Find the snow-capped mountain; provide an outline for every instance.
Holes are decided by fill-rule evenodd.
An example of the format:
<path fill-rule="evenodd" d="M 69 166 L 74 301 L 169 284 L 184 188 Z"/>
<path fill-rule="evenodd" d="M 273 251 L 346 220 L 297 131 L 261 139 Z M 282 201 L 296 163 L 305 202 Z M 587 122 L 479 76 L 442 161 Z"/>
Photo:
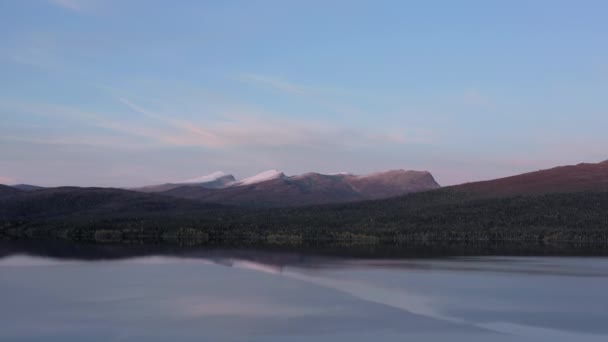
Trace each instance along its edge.
<path fill-rule="evenodd" d="M 254 184 L 271 180 L 276 179 L 280 179 L 287 178 L 284 173 L 274 169 L 268 170 L 234 183 L 232 186 L 241 186 Z"/>
<path fill-rule="evenodd" d="M 138 188 L 133 188 L 132 190 L 143 192 L 164 192 L 184 186 L 193 186 L 202 188 L 215 189 L 227 187 L 234 183 L 237 180 L 231 175 L 221 171 L 217 171 L 207 175 L 198 177 L 182 181 L 146 186 Z"/>
<path fill-rule="evenodd" d="M 232 175 L 227 174 L 221 171 L 217 171 L 207 175 L 203 176 L 178 182 L 175 182 L 175 184 L 189 184 L 204 183 L 216 181 L 221 178 L 228 176 L 232 177 Z"/>
<path fill-rule="evenodd" d="M 163 192 L 186 186 L 192 186 L 200 188 L 217 189 L 250 185 L 276 179 L 288 178 L 282 172 L 272 169 L 260 173 L 246 178 L 237 182 L 233 175 L 221 171 L 217 171 L 210 174 L 190 179 L 174 182 L 170 182 L 162 184 L 146 186 L 138 188 L 133 188 L 132 190 L 143 192 Z"/>
<path fill-rule="evenodd" d="M 430 173 L 423 171 L 416 171 L 394 170 L 359 176 L 344 172 L 330 175 L 311 172 L 300 175 L 287 176 L 282 172 L 275 170 L 268 170 L 253 176 L 215 188 L 203 187 L 190 184 L 182 184 L 183 186 L 175 187 L 163 192 L 164 194 L 182 198 L 196 199 L 202 201 L 235 205 L 276 206 L 304 205 L 345 202 L 361 200 L 385 198 L 402 195 L 408 193 L 434 189 L 439 187 Z"/>

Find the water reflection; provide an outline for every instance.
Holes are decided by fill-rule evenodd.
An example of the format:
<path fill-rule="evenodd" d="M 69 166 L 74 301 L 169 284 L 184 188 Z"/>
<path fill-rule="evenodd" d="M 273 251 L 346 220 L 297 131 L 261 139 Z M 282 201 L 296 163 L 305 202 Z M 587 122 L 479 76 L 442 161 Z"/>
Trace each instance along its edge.
<path fill-rule="evenodd" d="M 608 259 L 601 257 L 441 256 L 418 258 L 405 257 L 391 258 L 381 252 L 376 258 L 339 256 L 301 251 L 212 248 L 184 248 L 165 246 L 33 245 L 4 242 L 0 246 L 0 340 L 56 341 L 166 341 L 369 341 L 400 341 L 407 339 L 422 341 L 572 341 L 604 341 L 608 336 L 608 296 L 605 291 L 608 281 Z"/>

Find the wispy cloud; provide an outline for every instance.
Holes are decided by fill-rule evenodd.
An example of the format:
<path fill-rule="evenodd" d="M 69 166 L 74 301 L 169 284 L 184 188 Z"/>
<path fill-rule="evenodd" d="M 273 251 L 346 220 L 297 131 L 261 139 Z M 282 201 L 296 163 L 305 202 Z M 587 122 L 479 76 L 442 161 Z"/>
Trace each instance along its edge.
<path fill-rule="evenodd" d="M 124 98 L 119 98 L 119 101 L 127 106 L 134 111 L 179 129 L 191 137 L 194 137 L 205 145 L 214 146 L 219 146 L 224 145 L 219 137 L 209 129 L 195 125 L 194 124 L 180 119 L 176 119 L 144 108 L 137 104 Z M 169 141 L 179 141 L 181 140 L 174 137 L 166 136 L 162 140 Z M 180 136 L 184 136 L 180 134 Z"/>
<path fill-rule="evenodd" d="M 78 122 L 85 126 L 91 126 L 104 129 L 110 131 L 137 137 L 145 138 L 152 141 L 157 141 L 164 131 L 146 127 L 145 125 L 129 123 L 110 119 L 101 113 L 68 106 L 64 106 L 49 104 L 31 103 L 27 103 L 12 101 L 0 100 L 0 107 L 3 111 L 27 114 Z M 111 146 L 116 146 L 117 142 L 109 137 L 64 137 L 60 138 L 35 136 L 37 137 L 16 136 L 12 137 L 6 135 L 2 138 L 17 141 L 36 143 L 58 144 L 81 144 Z"/>
<path fill-rule="evenodd" d="M 179 130 L 178 134 L 168 134 L 157 137 L 164 142 L 179 145 L 190 145 L 212 147 L 247 146 L 276 146 L 295 145 L 312 147 L 333 146 L 361 146 L 379 144 L 396 144 L 429 142 L 430 135 L 416 129 L 404 129 L 398 130 L 393 127 L 390 131 L 380 131 L 368 128 L 363 129 L 319 121 L 293 120 L 281 118 L 271 115 L 262 115 L 254 111 L 241 110 L 237 113 L 229 112 L 224 115 L 225 120 L 217 120 L 204 123 L 187 121 L 180 119 L 175 119 L 174 115 L 163 114 L 150 110 L 123 98 L 119 100 L 133 110 L 148 117 L 162 122 Z"/>
<path fill-rule="evenodd" d="M 35 47 L 31 46 L 15 51 L 11 52 L 8 58 L 13 62 L 20 64 L 42 68 L 47 69 L 51 68 L 50 60 L 52 59 L 48 52 L 42 49 Z"/>
<path fill-rule="evenodd" d="M 346 97 L 353 98 L 370 97 L 371 93 L 363 92 L 356 93 L 351 90 L 347 91 L 338 87 L 311 85 L 307 85 L 284 79 L 279 77 L 254 73 L 246 73 L 238 76 L 236 79 L 243 83 L 262 88 L 269 88 L 290 96 L 295 95 L 311 103 L 324 108 L 337 117 L 349 118 L 358 117 L 364 117 L 370 114 L 353 105 L 353 101 L 344 101 L 339 99 Z"/>
<path fill-rule="evenodd" d="M 7 40 L 0 48 L 0 58 L 8 60 L 14 63 L 30 66 L 43 69 L 54 69 L 61 64 L 58 52 L 62 50 L 58 47 L 58 39 L 53 33 L 41 31 L 24 32 L 18 39 Z"/>
<path fill-rule="evenodd" d="M 286 81 L 282 79 L 265 75 L 253 74 L 243 74 L 238 77 L 241 81 L 248 83 L 270 87 L 274 89 L 285 93 L 299 95 L 303 95 L 307 94 L 307 90 L 305 86 L 300 85 Z"/>
<path fill-rule="evenodd" d="M 260 145 L 264 146 L 299 145 L 314 145 L 328 141 L 324 137 L 331 133 L 332 129 L 325 125 L 312 123 L 305 123 L 269 117 L 263 117 L 249 113 L 245 114 L 239 113 L 227 113 L 224 120 L 218 120 L 205 123 L 187 121 L 180 119 L 175 119 L 173 115 L 157 113 L 123 98 L 119 100 L 133 110 L 148 117 L 161 122 L 170 127 L 176 128 L 178 132 L 167 132 L 157 137 L 161 141 L 175 145 L 215 147 L 243 146 L 253 146 Z"/>
<path fill-rule="evenodd" d="M 124 139 L 120 139 L 115 136 L 108 135 L 80 136 L 65 137 L 47 136 L 31 136 L 1 135 L 0 140 L 31 144 L 52 145 L 65 145 L 84 146 L 107 147 L 118 149 L 123 149 L 127 148 L 132 149 L 136 149 L 150 146 L 150 144 L 139 143 Z"/>
<path fill-rule="evenodd" d="M 149 109 L 128 99 L 120 98 L 119 102 L 141 116 L 116 118 L 101 113 L 68 106 L 41 104 L 19 103 L 0 100 L 0 108 L 6 111 L 13 111 L 57 118 L 78 122 L 82 124 L 125 135 L 145 139 L 151 143 L 173 146 L 196 146 L 208 148 L 251 147 L 278 147 L 293 146 L 319 148 L 335 146 L 350 147 L 393 145 L 428 142 L 429 135 L 425 132 L 414 129 L 401 129 L 393 127 L 389 130 L 363 128 L 321 121 L 287 119 L 266 113 L 241 109 L 237 112 L 229 111 L 219 119 L 196 121 L 179 118 L 174 114 L 164 113 Z M 14 141 L 35 142 L 54 144 L 83 144 L 105 146 L 115 146 L 129 143 L 112 140 L 111 136 L 101 134 L 92 138 L 75 135 L 66 137 L 12 137 Z M 4 139 L 12 138 L 6 135 Z"/>

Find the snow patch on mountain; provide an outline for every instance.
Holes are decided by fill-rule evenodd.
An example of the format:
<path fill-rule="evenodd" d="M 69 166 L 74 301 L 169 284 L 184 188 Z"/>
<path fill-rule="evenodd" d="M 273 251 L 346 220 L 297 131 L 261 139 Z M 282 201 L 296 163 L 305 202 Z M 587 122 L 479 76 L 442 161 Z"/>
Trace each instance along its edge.
<path fill-rule="evenodd" d="M 275 179 L 281 178 L 285 178 L 285 174 L 277 170 L 273 169 L 272 170 L 268 170 L 260 173 L 256 175 L 246 178 L 234 184 L 234 186 L 238 186 L 249 185 Z"/>
<path fill-rule="evenodd" d="M 231 176 L 221 171 L 217 171 L 208 175 L 195 178 L 187 180 L 177 182 L 174 184 L 188 184 L 203 183 L 212 182 L 226 176 Z"/>

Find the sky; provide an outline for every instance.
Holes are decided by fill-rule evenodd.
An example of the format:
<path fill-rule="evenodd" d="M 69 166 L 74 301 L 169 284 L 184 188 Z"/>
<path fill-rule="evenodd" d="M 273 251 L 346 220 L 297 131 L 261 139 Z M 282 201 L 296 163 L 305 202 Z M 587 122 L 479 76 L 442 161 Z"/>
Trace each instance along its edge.
<path fill-rule="evenodd" d="M 189 179 L 221 170 L 241 178 L 269 169 L 278 169 L 290 175 L 313 171 L 325 173 L 346 172 L 361 174 L 390 169 L 429 170 L 442 185 L 494 178 L 561 165 L 608 160 L 608 2 L 603 0 L 415 1 L 308 0 L 304 1 L 32 0 L 0 0 L 0 184 L 25 183 L 43 185 L 137 186 Z"/>

